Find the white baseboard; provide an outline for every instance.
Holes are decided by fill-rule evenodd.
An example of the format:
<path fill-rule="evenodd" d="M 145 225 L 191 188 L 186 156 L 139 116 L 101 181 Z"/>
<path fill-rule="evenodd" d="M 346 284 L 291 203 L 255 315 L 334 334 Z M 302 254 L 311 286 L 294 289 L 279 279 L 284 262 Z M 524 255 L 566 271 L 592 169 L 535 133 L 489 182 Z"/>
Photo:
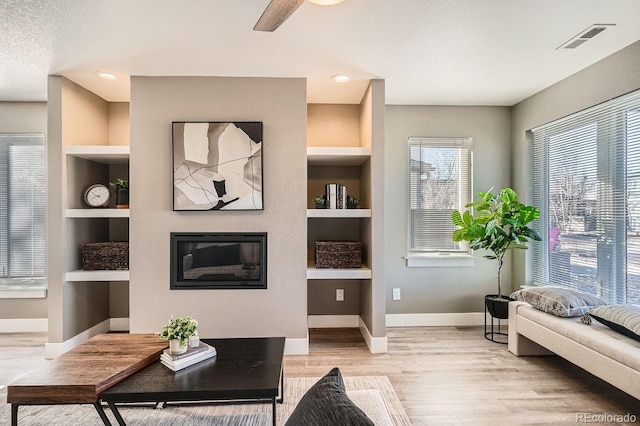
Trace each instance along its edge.
<path fill-rule="evenodd" d="M 308 328 L 358 328 L 360 317 L 357 315 L 308 315 Z"/>
<path fill-rule="evenodd" d="M 129 322 L 129 318 L 128 317 L 125 317 L 121 318 L 110 318 L 110 331 L 129 331 L 130 329 Z"/>
<path fill-rule="evenodd" d="M 392 327 L 430 326 L 475 326 L 484 324 L 484 312 L 473 312 L 469 313 L 435 313 L 413 314 L 386 314 L 386 327 Z"/>
<path fill-rule="evenodd" d="M 53 359 L 74 348 L 88 341 L 92 337 L 99 334 L 110 332 L 110 319 L 108 319 L 82 332 L 70 339 L 60 343 L 45 343 L 45 359 Z"/>
<path fill-rule="evenodd" d="M 48 318 L 26 318 L 24 319 L 0 319 L 0 332 L 4 333 L 21 332 L 48 332 Z"/>
<path fill-rule="evenodd" d="M 309 337 L 307 331 L 307 338 L 296 339 L 290 338 L 286 338 L 285 343 L 284 355 L 305 355 L 309 354 Z"/>
<path fill-rule="evenodd" d="M 382 337 L 373 337 L 370 333 L 366 325 L 363 320 L 359 317 L 359 329 L 371 353 L 388 353 L 388 340 L 386 336 Z"/>

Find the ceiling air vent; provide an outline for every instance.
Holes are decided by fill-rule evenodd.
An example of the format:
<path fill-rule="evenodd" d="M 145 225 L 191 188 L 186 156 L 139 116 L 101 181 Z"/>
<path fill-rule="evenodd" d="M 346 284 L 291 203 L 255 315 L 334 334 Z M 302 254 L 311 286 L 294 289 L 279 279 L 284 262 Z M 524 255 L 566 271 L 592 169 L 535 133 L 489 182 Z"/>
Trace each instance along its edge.
<path fill-rule="evenodd" d="M 580 32 L 580 33 L 561 45 L 555 50 L 562 49 L 574 49 L 591 39 L 602 32 L 609 27 L 617 25 L 615 24 L 595 24 Z"/>

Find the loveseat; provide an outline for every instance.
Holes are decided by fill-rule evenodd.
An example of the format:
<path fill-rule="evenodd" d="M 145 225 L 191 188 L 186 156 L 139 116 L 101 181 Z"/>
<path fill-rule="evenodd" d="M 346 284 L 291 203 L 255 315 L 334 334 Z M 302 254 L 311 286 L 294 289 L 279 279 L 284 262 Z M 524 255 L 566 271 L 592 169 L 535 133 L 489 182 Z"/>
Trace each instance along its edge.
<path fill-rule="evenodd" d="M 578 316 L 568 317 L 557 316 L 534 307 L 529 302 L 515 301 L 509 303 L 509 323 L 508 348 L 510 352 L 518 356 L 545 355 L 557 354 L 562 357 L 638 399 L 640 399 L 640 341 L 636 340 L 610 328 L 595 320 L 589 321 Z"/>

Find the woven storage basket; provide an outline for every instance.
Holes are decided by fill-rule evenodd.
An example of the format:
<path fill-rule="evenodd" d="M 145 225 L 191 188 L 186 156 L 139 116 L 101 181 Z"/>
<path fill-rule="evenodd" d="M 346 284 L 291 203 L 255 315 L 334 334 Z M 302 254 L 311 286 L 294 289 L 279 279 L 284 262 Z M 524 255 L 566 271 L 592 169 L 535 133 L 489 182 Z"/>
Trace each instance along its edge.
<path fill-rule="evenodd" d="M 86 243 L 82 244 L 82 258 L 83 270 L 129 270 L 129 242 L 96 242 L 94 243 Z"/>
<path fill-rule="evenodd" d="M 315 241 L 315 262 L 316 268 L 334 268 L 338 269 L 347 268 L 361 268 L 361 243 L 358 241 Z"/>

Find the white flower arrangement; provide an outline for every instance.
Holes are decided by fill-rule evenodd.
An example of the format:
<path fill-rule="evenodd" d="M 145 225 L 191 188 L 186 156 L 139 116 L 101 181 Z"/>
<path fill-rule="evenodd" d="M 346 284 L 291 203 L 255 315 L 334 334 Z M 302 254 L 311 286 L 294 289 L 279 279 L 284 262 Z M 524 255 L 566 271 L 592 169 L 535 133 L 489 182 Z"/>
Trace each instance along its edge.
<path fill-rule="evenodd" d="M 181 345 L 185 345 L 190 336 L 196 335 L 197 333 L 198 322 L 193 317 L 189 316 L 178 318 L 171 316 L 168 324 L 164 325 L 161 331 L 157 334 L 160 339 L 169 341 L 172 340 L 180 340 Z"/>

